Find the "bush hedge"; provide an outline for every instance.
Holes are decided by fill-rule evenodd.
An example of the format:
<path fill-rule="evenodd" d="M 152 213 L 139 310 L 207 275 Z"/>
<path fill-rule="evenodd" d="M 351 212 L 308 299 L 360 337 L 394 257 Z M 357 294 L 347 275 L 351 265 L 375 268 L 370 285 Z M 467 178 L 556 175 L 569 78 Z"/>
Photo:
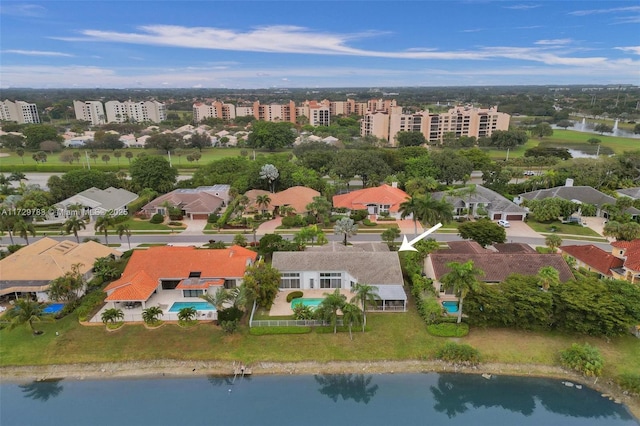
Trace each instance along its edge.
<path fill-rule="evenodd" d="M 441 360 L 457 364 L 470 365 L 477 365 L 480 361 L 480 354 L 477 349 L 467 344 L 459 344 L 452 342 L 448 342 L 437 352 L 436 357 Z"/>
<path fill-rule="evenodd" d="M 305 326 L 300 327 L 296 326 L 283 326 L 281 327 L 254 327 L 250 328 L 249 334 L 257 336 L 268 335 L 298 334 L 306 334 L 311 332 L 311 327 Z"/>
<path fill-rule="evenodd" d="M 167 225 L 172 226 L 183 226 L 183 223 L 178 221 L 171 221 L 167 223 L 169 224 Z"/>
<path fill-rule="evenodd" d="M 227 321 L 237 321 L 241 319 L 244 313 L 243 311 L 236 307 L 233 306 L 228 308 L 218 311 L 218 321 L 221 323 Z"/>
<path fill-rule="evenodd" d="M 305 221 L 303 217 L 299 215 L 296 215 L 292 216 L 287 216 L 282 218 L 282 226 L 285 227 L 289 228 L 296 227 L 301 227 L 305 225 Z"/>
<path fill-rule="evenodd" d="M 97 290 L 87 294 L 81 298 L 80 306 L 75 311 L 80 321 L 88 321 L 90 315 L 97 311 L 99 307 L 103 305 L 106 295 L 103 291 Z"/>
<path fill-rule="evenodd" d="M 294 299 L 303 297 L 303 292 L 301 291 L 293 291 L 287 295 L 286 300 L 289 303 Z"/>
<path fill-rule="evenodd" d="M 359 209 L 361 210 L 356 210 L 351 212 L 350 217 L 354 222 L 358 222 L 364 220 L 369 215 L 368 210 L 364 209 Z"/>
<path fill-rule="evenodd" d="M 362 220 L 362 224 L 365 226 L 374 227 L 372 226 L 377 226 L 377 223 L 371 221 L 370 219 L 366 218 Z"/>
<path fill-rule="evenodd" d="M 630 392 L 635 394 L 640 395 L 640 374 L 634 374 L 628 373 L 618 376 L 616 379 L 617 383 L 624 389 Z"/>
<path fill-rule="evenodd" d="M 604 365 L 604 360 L 598 349 L 586 343 L 583 345 L 573 343 L 569 349 L 561 351 L 560 356 L 563 366 L 570 368 L 588 377 L 597 377 L 601 375 Z"/>
<path fill-rule="evenodd" d="M 443 322 L 445 323 L 431 324 L 427 325 L 427 330 L 431 335 L 441 337 L 463 337 L 469 334 L 469 328 L 468 324 L 464 323 L 456 324 L 458 323 L 453 323 Z"/>
<path fill-rule="evenodd" d="M 153 215 L 150 220 L 150 223 L 155 224 L 159 224 L 163 222 L 164 220 L 164 216 L 161 214 L 157 213 Z"/>

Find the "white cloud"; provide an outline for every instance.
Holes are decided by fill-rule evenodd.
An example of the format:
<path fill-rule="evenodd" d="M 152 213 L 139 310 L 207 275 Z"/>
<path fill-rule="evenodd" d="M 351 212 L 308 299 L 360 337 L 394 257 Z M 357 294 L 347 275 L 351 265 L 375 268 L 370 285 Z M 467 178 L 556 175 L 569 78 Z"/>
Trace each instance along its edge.
<path fill-rule="evenodd" d="M 555 39 L 539 40 L 534 43 L 534 44 L 539 45 L 546 45 L 553 46 L 564 45 L 569 44 L 573 42 L 573 40 L 569 38 L 564 38 L 566 39 Z"/>
<path fill-rule="evenodd" d="M 7 2 L 0 7 L 0 14 L 17 16 L 32 17 L 41 17 L 45 15 L 47 10 L 45 7 L 39 5 L 31 4 L 6 4 Z"/>
<path fill-rule="evenodd" d="M 519 10 L 528 10 L 540 7 L 542 5 L 538 4 L 517 4 L 519 5 L 506 6 L 502 7 L 506 9 Z"/>
<path fill-rule="evenodd" d="M 615 47 L 615 49 L 620 50 L 625 52 L 629 52 L 638 55 L 640 55 L 640 46 L 628 46 L 626 47 Z"/>
<path fill-rule="evenodd" d="M 623 7 L 600 9 L 580 10 L 569 12 L 569 15 L 578 16 L 584 16 L 596 14 L 604 14 L 624 12 L 640 12 L 640 6 L 626 6 L 628 7 Z"/>
<path fill-rule="evenodd" d="M 2 53 L 6 53 L 22 55 L 31 56 L 39 56 L 60 57 L 73 57 L 74 55 L 61 52 L 47 51 L 27 50 L 23 50 L 12 49 L 8 50 L 3 50 Z"/>

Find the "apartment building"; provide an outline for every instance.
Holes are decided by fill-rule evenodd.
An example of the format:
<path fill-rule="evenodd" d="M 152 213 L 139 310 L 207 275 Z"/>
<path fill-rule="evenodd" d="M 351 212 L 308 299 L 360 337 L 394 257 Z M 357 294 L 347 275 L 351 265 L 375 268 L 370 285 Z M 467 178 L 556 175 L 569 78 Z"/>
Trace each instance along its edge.
<path fill-rule="evenodd" d="M 233 120 L 236 116 L 236 108 L 234 104 L 224 103 L 219 101 L 215 101 L 210 104 L 198 103 L 193 104 L 193 118 L 196 123 L 208 118 L 219 118 L 226 121 Z M 251 108 L 251 113 L 243 115 L 252 115 L 253 112 Z"/>
<path fill-rule="evenodd" d="M 106 117 L 104 109 L 102 102 L 98 101 L 73 101 L 76 120 L 87 121 L 93 125 L 106 124 Z"/>
<path fill-rule="evenodd" d="M 461 106 L 450 109 L 447 113 L 431 113 L 424 111 L 411 114 L 404 114 L 401 107 L 384 104 L 370 102 L 370 106 L 382 107 L 382 110 L 370 110 L 361 121 L 361 136 L 371 135 L 387 140 L 392 146 L 396 146 L 396 136 L 398 132 L 407 131 L 420 131 L 429 142 L 442 142 L 444 134 L 453 133 L 457 139 L 463 136 L 479 138 L 491 136 L 495 130 L 509 130 L 510 115 L 496 111 L 498 107 L 492 107 L 487 109 L 477 108 L 470 106 Z M 388 110 L 384 110 L 389 105 Z"/>
<path fill-rule="evenodd" d="M 166 120 L 166 109 L 164 104 L 156 101 L 142 101 L 138 102 L 128 101 L 124 102 L 114 101 L 109 101 L 105 103 L 107 122 L 124 122 L 128 121 L 143 122 L 151 122 L 158 123 Z"/>
<path fill-rule="evenodd" d="M 311 101 L 305 101 L 301 106 L 296 108 L 296 115 L 307 117 L 311 126 L 330 126 L 330 101 L 324 100 L 319 103 L 314 100 Z"/>
<path fill-rule="evenodd" d="M 29 103 L 22 101 L 17 101 L 13 102 L 9 100 L 6 100 L 0 103 L 0 120 L 5 121 L 13 121 L 19 124 L 31 123 L 35 124 L 40 123 L 39 115 L 36 104 Z"/>
<path fill-rule="evenodd" d="M 290 101 L 286 104 L 271 104 L 263 105 L 257 100 L 253 105 L 253 111 L 254 117 L 258 120 L 277 122 L 287 122 L 296 123 L 296 106 L 294 101 Z"/>

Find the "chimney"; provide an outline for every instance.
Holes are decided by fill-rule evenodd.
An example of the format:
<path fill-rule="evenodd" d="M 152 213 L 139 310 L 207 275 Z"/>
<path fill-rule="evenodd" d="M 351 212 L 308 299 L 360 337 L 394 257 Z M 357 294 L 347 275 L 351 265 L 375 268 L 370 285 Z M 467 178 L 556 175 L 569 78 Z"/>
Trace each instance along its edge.
<path fill-rule="evenodd" d="M 573 187 L 574 181 L 575 180 L 571 178 L 567 178 L 565 183 L 565 187 Z"/>

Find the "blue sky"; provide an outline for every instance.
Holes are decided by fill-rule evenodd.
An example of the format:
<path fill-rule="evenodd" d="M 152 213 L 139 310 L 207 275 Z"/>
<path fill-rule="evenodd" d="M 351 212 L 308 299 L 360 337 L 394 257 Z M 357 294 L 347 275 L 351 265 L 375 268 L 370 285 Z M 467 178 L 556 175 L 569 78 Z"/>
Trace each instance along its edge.
<path fill-rule="evenodd" d="M 433 86 L 560 84 L 640 84 L 640 1 L 421 1 L 295 1 L 283 2 L 261 1 L 206 2 L 196 1 L 2 1 L 0 8 L 0 87 L 67 88 L 81 87 L 122 88 L 194 87 L 213 88 Z"/>

